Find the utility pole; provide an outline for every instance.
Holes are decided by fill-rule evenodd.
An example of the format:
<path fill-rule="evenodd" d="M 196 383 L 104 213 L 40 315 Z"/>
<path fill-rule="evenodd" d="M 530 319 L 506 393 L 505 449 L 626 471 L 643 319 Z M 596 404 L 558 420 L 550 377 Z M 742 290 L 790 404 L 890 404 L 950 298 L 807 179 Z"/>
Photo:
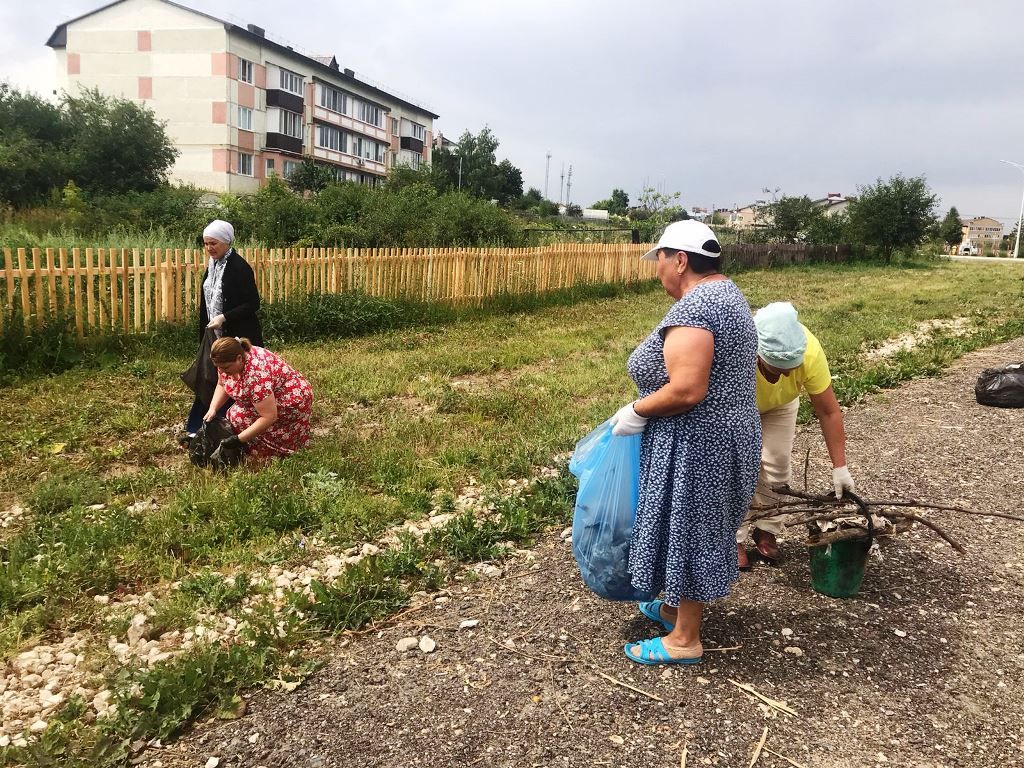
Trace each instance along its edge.
<path fill-rule="evenodd" d="M 570 204 L 571 198 L 572 174 L 572 165 L 570 164 L 568 172 L 567 182 L 566 189 L 566 198 L 565 203 L 567 207 Z"/>
<path fill-rule="evenodd" d="M 563 196 L 565 173 L 565 167 L 563 162 L 561 171 L 560 180 L 559 205 L 561 205 L 563 201 Z"/>
<path fill-rule="evenodd" d="M 549 150 L 546 154 L 545 181 L 544 186 L 544 199 L 547 200 L 548 198 L 548 185 L 550 164 L 550 160 L 552 156 L 551 152 Z"/>
<path fill-rule="evenodd" d="M 1022 196 L 1020 211 L 1016 232 L 1016 236 L 1013 254 L 1013 258 L 1019 258 L 1019 248 L 1021 232 L 1021 226 L 1024 221 L 1024 193 Z M 1024 173 L 1024 165 L 1012 161 L 1002 160 L 1002 162 L 1015 167 L 1023 173 Z"/>

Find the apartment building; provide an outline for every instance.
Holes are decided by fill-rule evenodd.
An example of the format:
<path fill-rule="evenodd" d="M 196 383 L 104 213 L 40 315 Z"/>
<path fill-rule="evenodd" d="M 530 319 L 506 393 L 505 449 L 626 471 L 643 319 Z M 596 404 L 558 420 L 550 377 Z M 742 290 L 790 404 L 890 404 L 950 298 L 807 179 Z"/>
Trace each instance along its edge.
<path fill-rule="evenodd" d="M 968 245 L 976 251 L 986 251 L 997 250 L 1002 240 L 1003 228 L 1002 223 L 995 219 L 988 217 L 976 217 L 962 221 L 962 238 L 961 245 Z"/>
<path fill-rule="evenodd" d="M 250 23 L 244 27 L 166 0 L 119 0 L 58 26 L 47 42 L 56 53 L 59 87 L 70 92 L 86 87 L 144 103 L 167 125 L 168 134 L 181 153 L 171 172 L 171 179 L 217 192 L 252 193 L 272 174 L 286 176 L 308 155 L 329 166 L 338 179 L 376 185 L 396 163 L 414 166 L 429 163 L 435 113 L 339 66 L 335 56 L 313 56 L 268 38 L 265 30 Z"/>

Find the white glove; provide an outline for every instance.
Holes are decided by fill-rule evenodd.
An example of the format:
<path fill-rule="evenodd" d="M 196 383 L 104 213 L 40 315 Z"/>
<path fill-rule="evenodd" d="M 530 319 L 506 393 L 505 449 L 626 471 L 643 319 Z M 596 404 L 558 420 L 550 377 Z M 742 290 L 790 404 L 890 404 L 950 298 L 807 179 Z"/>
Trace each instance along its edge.
<path fill-rule="evenodd" d="M 835 495 L 837 499 L 841 499 L 845 491 L 856 492 L 854 481 L 846 465 L 832 469 L 832 476 Z"/>
<path fill-rule="evenodd" d="M 222 314 L 218 314 L 209 321 L 207 328 L 220 329 L 223 325 L 225 321 L 225 316 Z"/>
<path fill-rule="evenodd" d="M 612 434 L 616 436 L 626 436 L 638 434 L 643 432 L 648 419 L 637 414 L 634 408 L 634 403 L 629 403 L 618 410 L 611 419 L 613 425 Z"/>

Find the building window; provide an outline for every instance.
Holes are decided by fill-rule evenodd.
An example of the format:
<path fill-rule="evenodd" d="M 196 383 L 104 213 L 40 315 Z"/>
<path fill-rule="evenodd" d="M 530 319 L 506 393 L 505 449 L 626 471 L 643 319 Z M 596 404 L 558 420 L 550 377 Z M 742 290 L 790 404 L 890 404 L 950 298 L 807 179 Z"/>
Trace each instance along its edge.
<path fill-rule="evenodd" d="M 294 161 L 284 160 L 282 174 L 285 179 L 290 178 L 293 173 L 300 167 L 300 163 Z"/>
<path fill-rule="evenodd" d="M 317 146 L 323 148 L 346 153 L 347 149 L 346 134 L 337 128 L 332 126 L 321 124 L 317 124 Z"/>
<path fill-rule="evenodd" d="M 382 163 L 384 162 L 385 145 L 366 138 L 352 136 L 353 154 L 363 158 Z"/>
<path fill-rule="evenodd" d="M 396 137 L 400 136 L 400 121 L 396 118 L 391 118 L 391 127 L 392 135 Z"/>
<path fill-rule="evenodd" d="M 253 176 L 253 154 L 239 153 L 237 167 L 237 174 L 248 176 Z"/>
<path fill-rule="evenodd" d="M 411 133 L 412 137 L 420 140 L 421 141 L 425 141 L 425 135 L 426 133 L 425 126 L 412 122 L 411 125 Z"/>
<path fill-rule="evenodd" d="M 297 113 L 285 110 L 281 110 L 279 123 L 280 133 L 292 137 L 301 139 L 303 135 L 302 116 Z"/>
<path fill-rule="evenodd" d="M 417 153 L 404 150 L 398 155 L 398 162 L 401 164 L 414 169 L 419 169 L 421 162 L 421 156 Z"/>
<path fill-rule="evenodd" d="M 254 66 L 252 61 L 239 58 L 239 62 L 238 81 L 251 84 L 254 82 Z"/>
<path fill-rule="evenodd" d="M 276 175 L 276 170 L 275 159 L 269 157 L 266 161 L 266 177 L 269 178 Z"/>
<path fill-rule="evenodd" d="M 344 92 L 321 84 L 319 87 L 320 95 L 319 102 L 321 106 L 341 114 L 347 114 L 347 97 Z"/>
<path fill-rule="evenodd" d="M 240 106 L 238 108 L 238 128 L 242 130 L 251 131 L 253 130 L 252 123 L 253 112 L 251 108 Z"/>
<path fill-rule="evenodd" d="M 303 95 L 303 80 L 302 76 L 288 70 L 281 68 L 279 70 L 280 88 L 297 95 Z"/>
<path fill-rule="evenodd" d="M 380 127 L 383 113 L 380 107 L 365 102 L 359 102 L 358 119 L 364 122 L 375 126 Z"/>

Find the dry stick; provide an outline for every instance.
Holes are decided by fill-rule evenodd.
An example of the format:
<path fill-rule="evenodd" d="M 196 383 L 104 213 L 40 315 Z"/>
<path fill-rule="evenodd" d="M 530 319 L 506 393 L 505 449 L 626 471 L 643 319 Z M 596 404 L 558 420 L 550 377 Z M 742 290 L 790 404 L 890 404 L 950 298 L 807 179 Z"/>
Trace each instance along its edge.
<path fill-rule="evenodd" d="M 966 554 L 966 551 L 961 544 L 954 539 L 948 534 L 937 524 L 928 519 L 912 513 L 906 512 L 892 512 L 885 515 L 886 516 L 890 515 L 901 517 L 904 519 L 918 522 L 930 528 L 960 554 Z"/>
<path fill-rule="evenodd" d="M 350 630 L 347 634 L 357 637 L 371 633 L 393 625 L 402 617 L 414 612 L 421 610 L 429 605 L 434 605 L 433 601 L 427 601 L 418 605 L 409 608 L 393 616 L 389 617 L 378 623 L 375 623 L 365 629 L 359 630 Z"/>
<path fill-rule="evenodd" d="M 487 637 L 488 640 L 504 650 L 513 652 L 531 659 L 544 662 L 557 661 L 561 663 L 571 663 L 573 659 L 566 657 L 560 657 L 538 651 L 542 656 L 535 656 L 522 651 L 514 647 L 506 645 L 496 640 L 492 637 Z"/>
<path fill-rule="evenodd" d="M 805 455 L 804 465 L 803 480 L 803 488 L 804 492 L 808 492 L 808 474 L 809 466 L 810 448 L 808 445 Z"/>
<path fill-rule="evenodd" d="M 769 706 L 786 714 L 794 716 L 799 716 L 795 711 L 782 702 L 770 698 L 759 692 L 751 685 L 738 682 L 732 679 L 727 679 L 730 683 L 744 691 L 755 696 Z"/>
<path fill-rule="evenodd" d="M 573 725 L 567 713 L 559 701 L 559 697 L 556 692 L 553 696 L 556 705 L 566 722 L 571 732 L 574 731 Z M 555 687 L 554 672 L 553 666 L 550 663 L 548 664 L 549 676 L 551 680 L 552 690 L 554 691 Z"/>
<path fill-rule="evenodd" d="M 704 647 L 702 652 L 725 652 L 737 650 L 741 649 L 744 646 L 740 645 L 735 646 L 727 647 L 716 647 L 712 648 Z"/>
<path fill-rule="evenodd" d="M 591 667 L 592 670 L 602 677 L 616 685 L 618 685 L 628 689 L 659 702 L 663 702 L 663 699 L 659 696 L 643 690 L 617 679 L 603 672 L 595 667 Z"/>
<path fill-rule="evenodd" d="M 795 768 L 807 768 L 801 764 L 796 762 L 785 756 L 771 749 L 766 747 L 764 750 L 766 753 L 771 754 L 783 760 Z"/>
<path fill-rule="evenodd" d="M 751 758 L 748 768 L 753 768 L 757 761 L 764 747 L 768 734 L 768 727 L 764 727 L 762 734 L 758 743 L 756 746 Z"/>
<path fill-rule="evenodd" d="M 680 764 L 680 768 L 686 768 L 686 764 L 688 749 L 688 743 L 684 740 L 681 753 Z"/>
<path fill-rule="evenodd" d="M 907 512 L 878 510 L 872 514 L 889 519 L 895 518 L 919 522 L 932 530 L 960 554 L 967 554 L 962 545 L 945 532 L 940 526 L 928 519 L 912 513 Z M 843 513 L 828 513 L 804 520 L 787 523 L 787 527 L 804 523 L 814 522 L 818 520 L 826 521 L 848 516 Z M 856 538 L 864 535 L 863 527 L 841 532 L 844 533 L 851 532 L 853 536 L 846 536 L 828 539 L 831 542 L 851 538 Z M 822 534 L 818 540 L 825 544 L 826 534 Z"/>
<path fill-rule="evenodd" d="M 958 512 L 969 515 L 984 517 L 995 517 L 1012 520 L 1020 522 L 1024 522 L 1024 517 L 1001 513 L 993 512 L 981 512 L 960 507 L 939 505 L 916 501 L 876 500 L 864 502 L 870 506 L 913 507 L 943 511 L 949 511 Z"/>

